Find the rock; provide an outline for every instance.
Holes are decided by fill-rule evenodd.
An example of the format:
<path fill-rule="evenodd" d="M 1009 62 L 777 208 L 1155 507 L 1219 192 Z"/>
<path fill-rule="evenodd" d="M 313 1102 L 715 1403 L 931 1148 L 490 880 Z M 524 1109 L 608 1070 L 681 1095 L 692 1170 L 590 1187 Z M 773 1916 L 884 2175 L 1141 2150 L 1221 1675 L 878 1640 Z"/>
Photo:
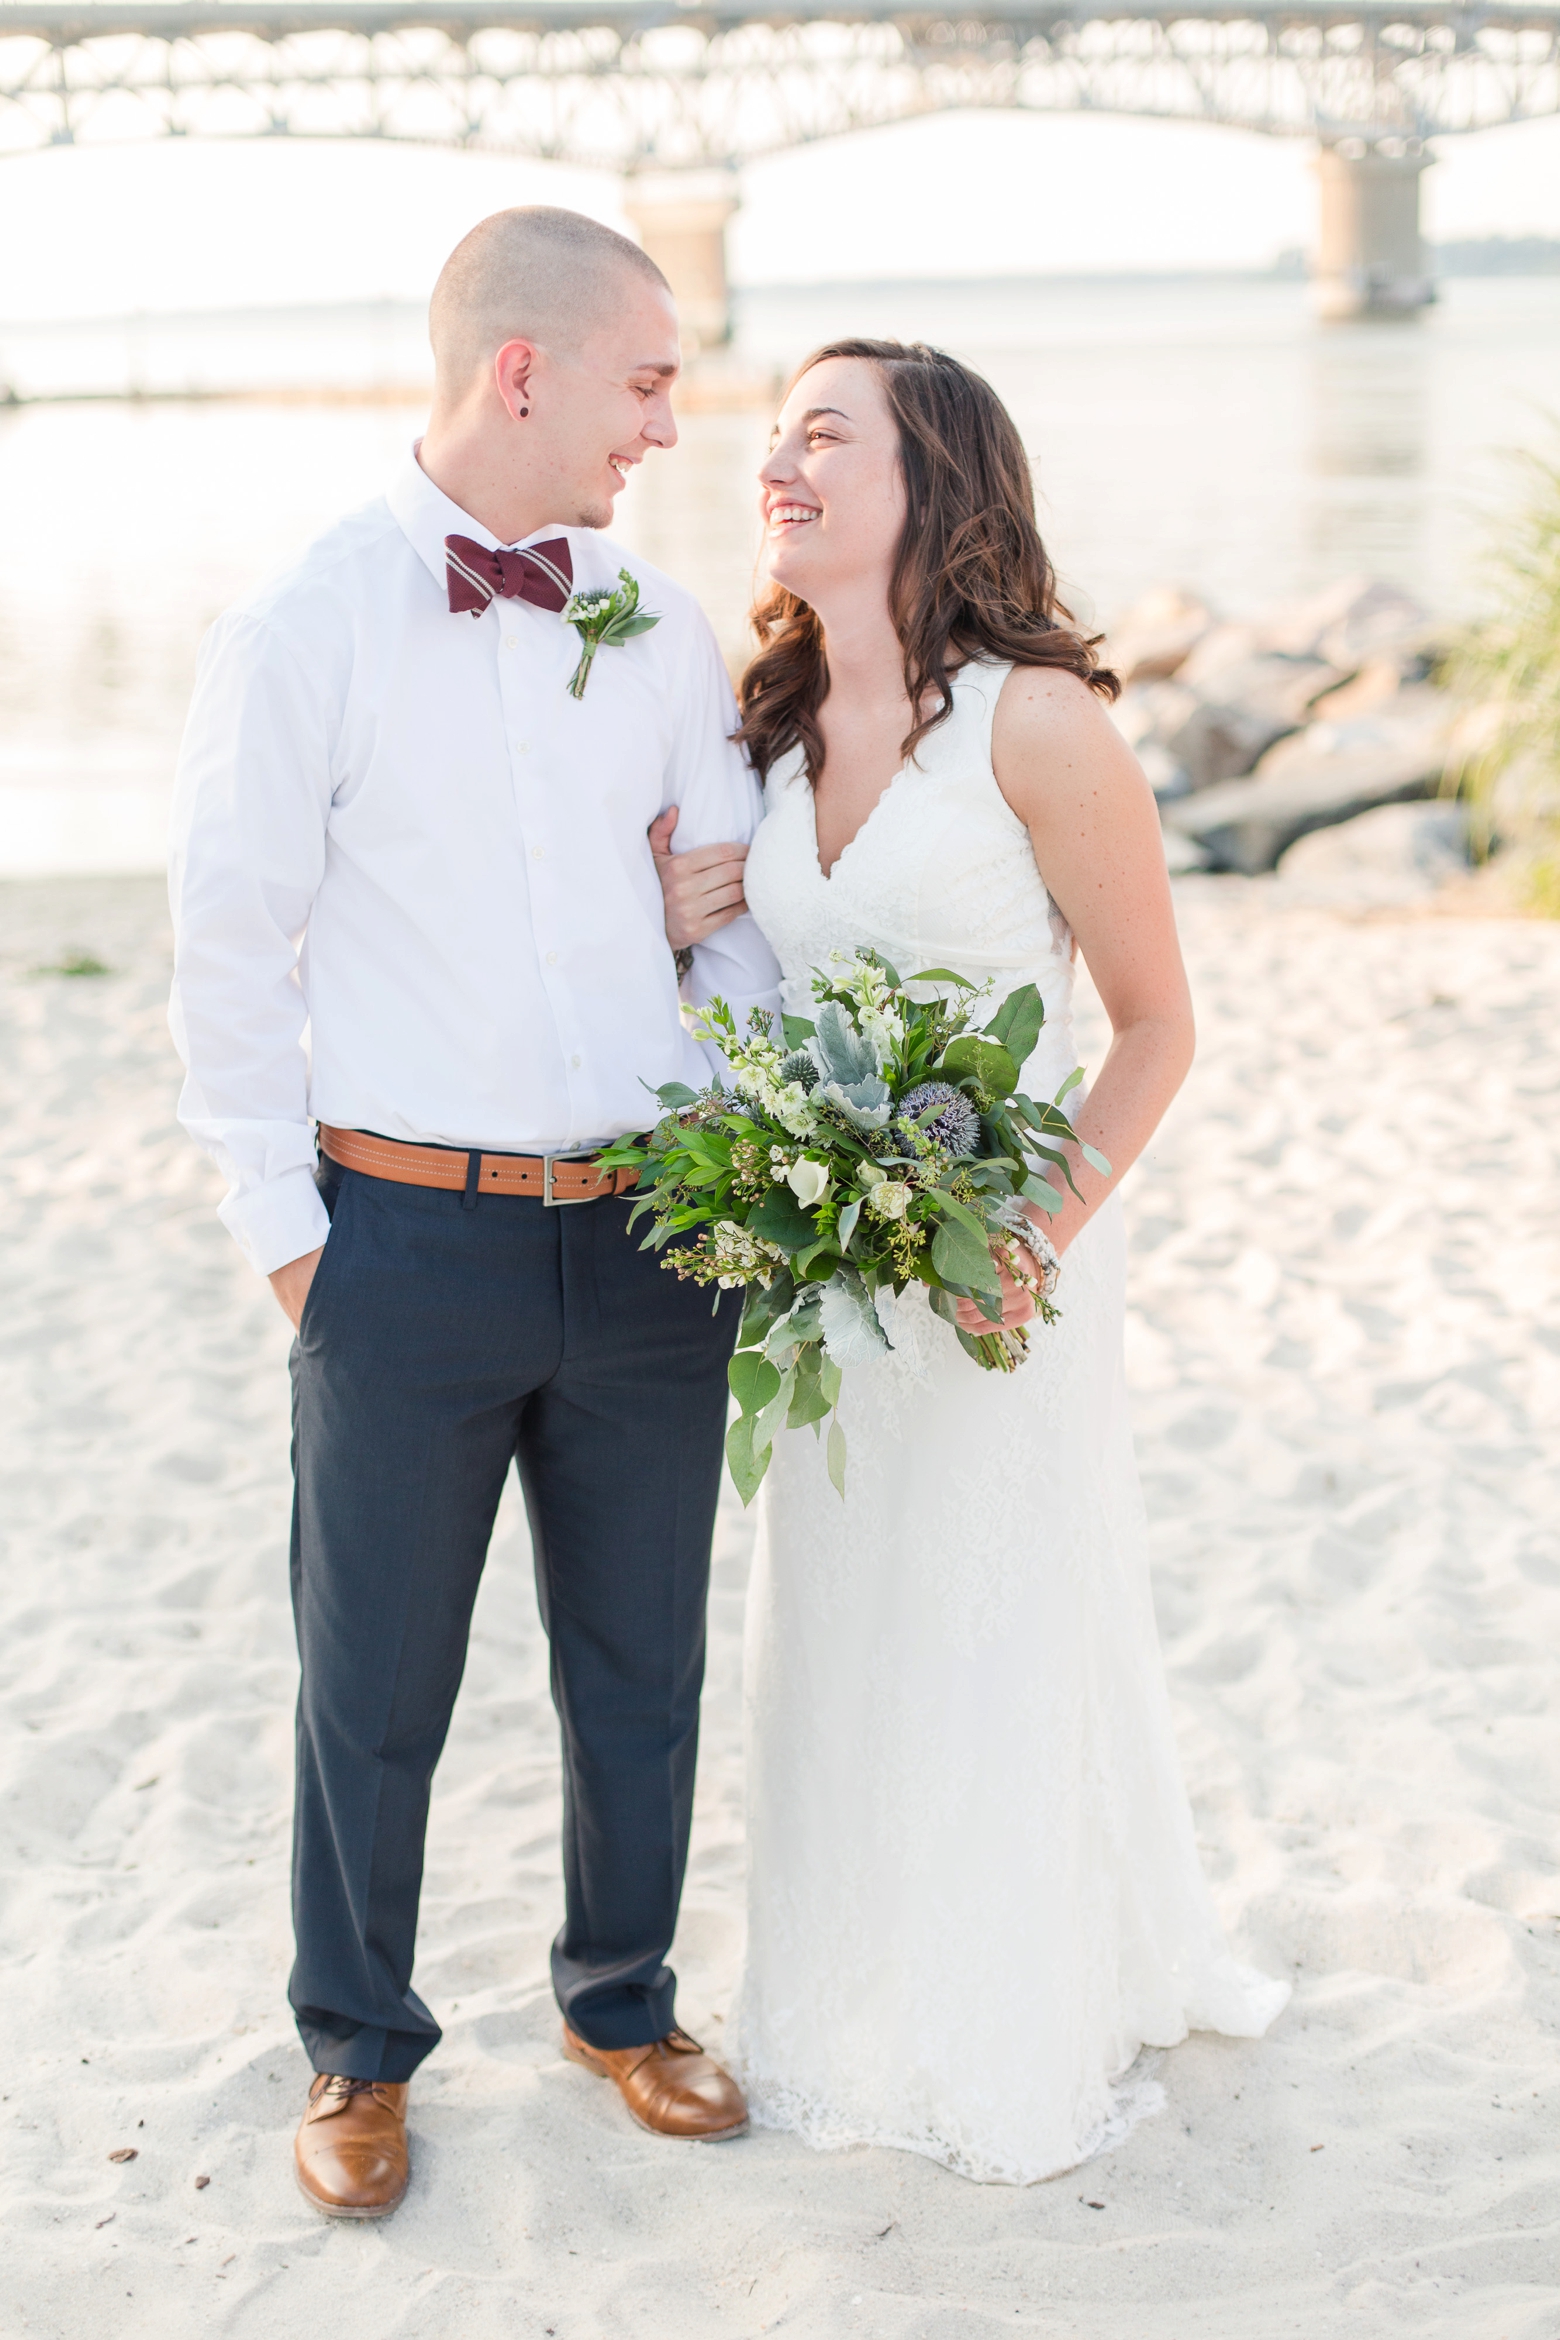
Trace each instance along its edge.
<path fill-rule="evenodd" d="M 1192 785 L 1187 769 L 1159 741 L 1147 740 L 1137 751 L 1138 759 L 1153 791 L 1157 803 L 1161 805 L 1176 801 L 1191 793 Z"/>
<path fill-rule="evenodd" d="M 1303 836 L 1280 857 L 1276 876 L 1286 898 L 1342 908 L 1391 907 L 1429 898 L 1470 866 L 1468 809 L 1458 802 L 1386 804 L 1335 826 Z"/>
<path fill-rule="evenodd" d="M 1311 721 L 1343 722 L 1373 712 L 1394 698 L 1408 680 L 1423 680 L 1423 662 L 1417 655 L 1403 656 L 1393 654 L 1370 659 L 1346 681 L 1314 699 L 1310 712 Z"/>
<path fill-rule="evenodd" d="M 1166 827 L 1163 832 L 1167 866 L 1172 877 L 1208 870 L 1212 867 L 1211 858 L 1205 850 L 1173 828 Z"/>
<path fill-rule="evenodd" d="M 1227 781 L 1163 808 L 1165 820 L 1205 848 L 1216 867 L 1254 874 L 1271 869 L 1288 846 L 1311 831 L 1337 825 L 1379 805 L 1423 797 L 1437 789 L 1445 766 L 1452 711 L 1446 696 L 1427 685 L 1411 685 L 1374 712 L 1344 723 L 1320 723 L 1281 741 L 1266 754 L 1250 779 Z"/>
<path fill-rule="evenodd" d="M 1175 729 L 1198 705 L 1194 694 L 1180 690 L 1176 684 L 1163 682 L 1137 686 L 1125 692 L 1109 711 L 1113 722 L 1135 751 L 1158 800 L 1164 801 L 1188 794 L 1192 783 L 1185 767 L 1164 743 L 1164 729 Z"/>
<path fill-rule="evenodd" d="M 1388 650 L 1405 648 L 1423 642 L 1432 628 L 1429 613 L 1412 596 L 1395 587 L 1379 582 L 1364 587 L 1315 643 L 1315 653 L 1343 669 L 1352 669 Z"/>
<path fill-rule="evenodd" d="M 1151 590 L 1129 609 L 1109 630 L 1103 658 L 1125 684 L 1171 676 L 1213 623 L 1211 613 L 1203 600 L 1176 585 L 1162 585 Z"/>
<path fill-rule="evenodd" d="M 1109 710 L 1112 721 L 1136 750 L 1149 740 L 1166 741 L 1199 704 L 1196 693 L 1173 681 L 1139 682 L 1127 688 Z"/>
<path fill-rule="evenodd" d="M 1263 647 L 1293 656 L 1319 657 L 1346 671 L 1353 671 L 1367 659 L 1424 634 L 1431 623 L 1426 608 L 1401 588 L 1386 581 L 1357 576 L 1344 579 L 1319 593 L 1268 613 L 1258 625 Z"/>
<path fill-rule="evenodd" d="M 1296 722 L 1252 708 L 1214 702 L 1200 702 L 1167 744 L 1168 752 L 1186 770 L 1189 790 L 1197 791 L 1251 772 L 1265 752 L 1296 729 Z"/>
<path fill-rule="evenodd" d="M 1175 681 L 1203 695 L 1208 695 L 1224 673 L 1261 654 L 1264 646 L 1259 627 L 1249 623 L 1222 623 L 1209 629 L 1177 670 Z"/>
<path fill-rule="evenodd" d="M 1273 652 L 1249 656 L 1223 666 L 1177 728 L 1162 735 L 1169 750 L 1186 768 L 1193 790 L 1250 772 L 1269 748 L 1304 724 L 1312 700 L 1344 679 L 1336 669 L 1321 661 Z"/>

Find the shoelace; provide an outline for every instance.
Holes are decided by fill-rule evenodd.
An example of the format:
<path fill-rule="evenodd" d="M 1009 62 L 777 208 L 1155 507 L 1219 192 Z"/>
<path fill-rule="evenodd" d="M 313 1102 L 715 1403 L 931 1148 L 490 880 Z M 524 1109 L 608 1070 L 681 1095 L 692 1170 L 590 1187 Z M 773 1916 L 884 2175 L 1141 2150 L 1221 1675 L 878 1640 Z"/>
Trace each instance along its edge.
<path fill-rule="evenodd" d="M 333 2075 L 327 2081 L 318 2101 L 333 2097 L 342 2102 L 360 2094 L 371 2094 L 381 2084 L 376 2081 L 356 2078 L 340 2075 Z"/>

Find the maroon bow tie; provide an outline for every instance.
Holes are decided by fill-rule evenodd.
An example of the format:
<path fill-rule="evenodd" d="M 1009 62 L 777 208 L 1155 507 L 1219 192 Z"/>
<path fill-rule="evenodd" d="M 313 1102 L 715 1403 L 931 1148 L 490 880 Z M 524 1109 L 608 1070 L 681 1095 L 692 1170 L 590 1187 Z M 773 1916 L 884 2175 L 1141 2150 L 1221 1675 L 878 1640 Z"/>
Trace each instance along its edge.
<path fill-rule="evenodd" d="M 452 613 L 467 612 L 479 617 L 495 597 L 517 598 L 553 613 L 562 612 L 572 592 L 572 561 L 568 540 L 560 538 L 519 551 L 491 550 L 460 534 L 446 537 L 448 605 Z"/>

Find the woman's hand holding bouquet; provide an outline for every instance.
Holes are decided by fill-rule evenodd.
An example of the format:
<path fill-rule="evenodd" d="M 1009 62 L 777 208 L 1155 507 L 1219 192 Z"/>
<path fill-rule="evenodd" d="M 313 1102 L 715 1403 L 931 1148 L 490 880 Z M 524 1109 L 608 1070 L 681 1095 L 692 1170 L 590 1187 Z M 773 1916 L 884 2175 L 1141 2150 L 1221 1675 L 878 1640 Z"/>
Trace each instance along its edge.
<path fill-rule="evenodd" d="M 817 1019 L 784 1018 L 783 1044 L 758 1014 L 743 1037 L 721 1000 L 706 1009 L 700 1034 L 722 1047 L 734 1084 L 697 1093 L 673 1083 L 656 1092 L 666 1113 L 651 1131 L 604 1150 L 603 1163 L 640 1167 L 632 1222 L 648 1211 L 653 1223 L 644 1240 L 681 1276 L 749 1294 L 729 1379 L 742 1413 L 727 1435 L 727 1457 L 744 1504 L 758 1490 L 780 1428 L 830 1423 L 827 1467 L 842 1494 L 846 1446 L 836 1410 L 842 1371 L 888 1349 L 871 1295 L 919 1281 L 976 1364 L 1010 1372 L 1027 1356 L 1027 1328 L 1003 1324 L 1001 1267 L 1034 1299 L 1036 1315 L 1050 1323 L 1057 1259 L 1026 1204 L 1049 1214 L 1061 1206 L 1046 1166 L 1073 1185 L 1066 1143 L 1108 1176 L 1106 1159 L 1078 1139 L 1060 1103 L 1082 1075 L 1075 1071 L 1049 1105 L 1018 1093 L 1018 1076 L 1043 1026 L 1044 1004 L 1033 984 L 1012 992 L 981 1031 L 972 1027 L 981 992 L 949 970 L 931 969 L 904 981 L 879 955 L 865 949 L 814 974 Z M 957 1324 L 959 1301 L 969 1301 L 993 1329 L 972 1335 Z M 907 986 L 953 985 L 916 1000 Z"/>

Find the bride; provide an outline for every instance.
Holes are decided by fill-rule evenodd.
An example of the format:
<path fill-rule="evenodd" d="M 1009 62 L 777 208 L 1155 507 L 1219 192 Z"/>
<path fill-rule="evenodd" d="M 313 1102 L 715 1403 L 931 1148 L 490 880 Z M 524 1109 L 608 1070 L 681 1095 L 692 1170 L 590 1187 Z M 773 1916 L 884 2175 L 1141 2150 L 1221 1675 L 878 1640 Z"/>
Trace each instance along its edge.
<path fill-rule="evenodd" d="M 1033 981 L 1047 1014 L 1021 1086 L 1049 1097 L 1076 1063 L 1069 1011 L 1076 951 L 1086 958 L 1114 1037 L 1074 1125 L 1112 1166 L 1109 1178 L 1073 1162 L 1079 1190 L 1045 1226 L 1062 1260 L 1054 1328 L 1035 1327 L 1028 1366 L 1008 1377 L 978 1372 L 916 1286 L 878 1300 L 891 1353 L 846 1375 L 841 1411 L 850 1460 L 843 1503 L 813 1437 L 781 1435 L 763 1492 L 747 1639 L 749 1927 L 731 2046 L 756 2119 L 824 2146 L 897 2145 L 977 2179 L 1025 2183 L 1062 2171 L 1114 2140 L 1158 2092 L 1119 2084 L 1143 2045 L 1171 2046 L 1193 2028 L 1259 2036 L 1289 1993 L 1230 1956 L 1200 1871 L 1157 1647 L 1123 1373 L 1124 1238 L 1116 1185 L 1152 1136 L 1191 1062 L 1193 1027 L 1153 798 L 1105 708 L 1117 686 L 1070 623 L 1035 525 L 1030 470 L 1013 422 L 988 386 L 954 359 L 922 346 L 847 339 L 818 351 L 791 384 L 760 476 L 768 589 L 754 613 L 761 646 L 741 685 L 742 738 L 765 785 L 766 816 L 748 852 L 715 846 L 671 856 L 664 822 L 655 837 L 674 945 L 700 941 L 748 904 L 781 962 L 788 1010 L 810 1012 L 809 974 L 834 951 L 873 945 L 903 974 L 942 966 L 1005 993 Z M 1004 1277 L 1006 1322 L 1029 1319 L 1033 1301 Z"/>

